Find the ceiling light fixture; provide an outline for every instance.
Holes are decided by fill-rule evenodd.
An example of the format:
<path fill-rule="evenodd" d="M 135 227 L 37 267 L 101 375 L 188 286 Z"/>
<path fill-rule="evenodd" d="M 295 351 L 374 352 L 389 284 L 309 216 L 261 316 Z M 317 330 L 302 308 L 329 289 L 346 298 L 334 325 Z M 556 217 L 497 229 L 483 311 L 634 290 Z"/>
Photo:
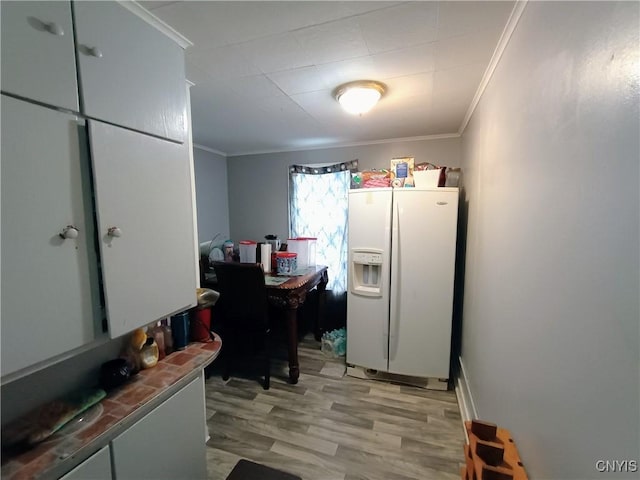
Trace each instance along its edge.
<path fill-rule="evenodd" d="M 336 99 L 347 112 L 356 115 L 360 115 L 371 110 L 386 91 L 386 86 L 380 82 L 369 80 L 359 80 L 341 85 L 336 88 L 333 95 Z"/>

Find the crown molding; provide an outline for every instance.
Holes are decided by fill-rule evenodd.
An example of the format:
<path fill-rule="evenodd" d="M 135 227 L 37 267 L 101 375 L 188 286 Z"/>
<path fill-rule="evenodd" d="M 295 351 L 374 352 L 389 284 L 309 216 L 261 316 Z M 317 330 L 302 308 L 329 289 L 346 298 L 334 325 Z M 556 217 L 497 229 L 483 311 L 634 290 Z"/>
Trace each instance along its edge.
<path fill-rule="evenodd" d="M 184 49 L 193 46 L 193 43 L 166 23 L 157 17 L 135 1 L 129 0 L 117 0 L 119 4 L 139 17 L 143 20 L 156 28 L 180 45 Z"/>
<path fill-rule="evenodd" d="M 193 143 L 193 148 L 194 148 L 216 154 L 221 156 L 228 157 L 228 154 L 224 152 L 202 145 Z"/>
<path fill-rule="evenodd" d="M 458 130 L 458 135 L 462 135 L 490 81 L 508 44 L 520 18 L 529 0 L 518 0 L 515 4 L 510 16 L 507 22 L 491 59 L 472 101 Z"/>

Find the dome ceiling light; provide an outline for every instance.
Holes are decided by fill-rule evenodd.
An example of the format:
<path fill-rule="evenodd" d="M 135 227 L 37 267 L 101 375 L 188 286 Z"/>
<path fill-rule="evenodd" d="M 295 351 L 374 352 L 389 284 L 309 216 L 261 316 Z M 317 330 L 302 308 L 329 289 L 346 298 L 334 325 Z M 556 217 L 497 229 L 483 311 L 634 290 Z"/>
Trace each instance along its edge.
<path fill-rule="evenodd" d="M 359 80 L 341 85 L 336 88 L 334 92 L 334 96 L 346 112 L 356 115 L 360 115 L 367 112 L 373 108 L 386 91 L 386 86 L 380 82 L 369 80 Z"/>

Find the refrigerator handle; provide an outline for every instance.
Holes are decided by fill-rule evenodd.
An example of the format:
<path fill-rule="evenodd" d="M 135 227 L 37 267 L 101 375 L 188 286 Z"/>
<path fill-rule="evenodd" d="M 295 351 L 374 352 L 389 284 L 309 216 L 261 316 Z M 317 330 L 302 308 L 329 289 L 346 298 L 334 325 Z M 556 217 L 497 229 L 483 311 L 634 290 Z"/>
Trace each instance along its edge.
<path fill-rule="evenodd" d="M 389 355 L 389 319 L 383 316 L 383 326 L 382 345 L 383 359 L 388 361 Z"/>
<path fill-rule="evenodd" d="M 392 219 L 391 254 L 390 308 L 389 317 L 389 342 L 388 346 L 389 350 L 389 359 L 393 359 L 396 355 L 397 349 L 398 315 L 399 277 L 399 207 L 394 197 L 393 204 Z"/>
<path fill-rule="evenodd" d="M 389 355 L 389 315 L 385 316 L 382 316 L 383 325 L 382 326 L 382 345 L 383 359 L 388 361 Z M 390 220 L 388 217 L 387 220 L 385 230 L 385 238 L 389 239 L 391 233 Z M 385 258 L 385 262 L 389 262 L 388 258 Z M 389 305 L 386 307 L 389 308 Z"/>

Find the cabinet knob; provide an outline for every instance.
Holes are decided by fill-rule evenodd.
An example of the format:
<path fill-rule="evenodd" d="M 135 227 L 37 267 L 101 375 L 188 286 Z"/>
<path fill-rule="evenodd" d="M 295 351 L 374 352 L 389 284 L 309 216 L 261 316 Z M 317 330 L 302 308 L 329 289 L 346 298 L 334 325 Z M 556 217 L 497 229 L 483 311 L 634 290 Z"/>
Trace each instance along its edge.
<path fill-rule="evenodd" d="M 63 239 L 74 239 L 78 237 L 79 233 L 79 229 L 76 227 L 72 225 L 67 225 L 59 234 L 59 236 Z"/>
<path fill-rule="evenodd" d="M 54 22 L 51 22 L 44 25 L 46 30 L 50 33 L 57 36 L 64 36 L 64 30 L 58 23 Z"/>
<path fill-rule="evenodd" d="M 88 53 L 92 56 L 98 58 L 102 58 L 103 56 L 103 54 L 101 50 L 96 47 L 92 47 L 88 48 Z"/>
<path fill-rule="evenodd" d="M 115 226 L 113 227 L 109 227 L 107 231 L 108 236 L 113 237 L 121 237 L 122 232 L 120 228 Z"/>

